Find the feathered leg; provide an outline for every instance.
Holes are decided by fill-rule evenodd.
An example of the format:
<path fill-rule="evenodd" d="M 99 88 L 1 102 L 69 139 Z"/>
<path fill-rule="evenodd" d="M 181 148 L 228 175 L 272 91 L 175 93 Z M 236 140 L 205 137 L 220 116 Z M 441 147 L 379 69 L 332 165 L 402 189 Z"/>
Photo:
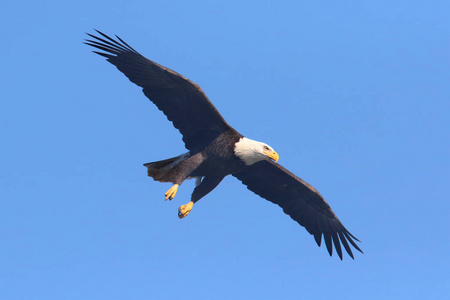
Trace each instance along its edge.
<path fill-rule="evenodd" d="M 180 219 L 184 218 L 185 217 L 189 214 L 192 209 L 195 202 L 196 202 L 213 190 L 223 179 L 225 177 L 204 177 L 200 184 L 196 186 L 191 196 L 191 200 L 188 204 L 180 206 L 179 209 L 178 215 Z"/>

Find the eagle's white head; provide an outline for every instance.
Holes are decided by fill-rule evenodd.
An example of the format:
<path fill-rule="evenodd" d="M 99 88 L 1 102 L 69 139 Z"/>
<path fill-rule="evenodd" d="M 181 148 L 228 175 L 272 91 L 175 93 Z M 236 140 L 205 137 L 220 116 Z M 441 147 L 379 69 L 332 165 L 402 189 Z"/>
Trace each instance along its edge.
<path fill-rule="evenodd" d="M 280 156 L 268 145 L 264 143 L 253 140 L 243 137 L 235 145 L 234 152 L 236 156 L 242 160 L 247 165 L 251 165 L 256 162 L 263 160 L 268 160 L 270 159 L 277 162 Z"/>

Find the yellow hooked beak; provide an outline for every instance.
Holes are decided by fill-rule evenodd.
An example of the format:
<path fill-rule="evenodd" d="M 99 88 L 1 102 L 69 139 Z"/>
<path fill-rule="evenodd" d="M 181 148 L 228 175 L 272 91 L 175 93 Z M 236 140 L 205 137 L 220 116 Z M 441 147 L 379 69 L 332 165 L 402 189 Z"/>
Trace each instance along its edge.
<path fill-rule="evenodd" d="M 279 156 L 277 152 L 273 151 L 268 151 L 267 153 L 266 151 L 266 155 L 275 162 L 277 162 L 279 160 Z"/>

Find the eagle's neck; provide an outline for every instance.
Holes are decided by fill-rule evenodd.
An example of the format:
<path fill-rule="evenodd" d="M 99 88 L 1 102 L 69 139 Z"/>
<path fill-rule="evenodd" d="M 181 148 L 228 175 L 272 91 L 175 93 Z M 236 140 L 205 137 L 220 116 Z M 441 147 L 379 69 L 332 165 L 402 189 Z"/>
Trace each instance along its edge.
<path fill-rule="evenodd" d="M 267 157 L 260 151 L 264 145 L 263 143 L 243 137 L 235 144 L 234 152 L 236 156 L 240 159 L 247 165 L 251 165 L 259 161 L 267 159 Z"/>

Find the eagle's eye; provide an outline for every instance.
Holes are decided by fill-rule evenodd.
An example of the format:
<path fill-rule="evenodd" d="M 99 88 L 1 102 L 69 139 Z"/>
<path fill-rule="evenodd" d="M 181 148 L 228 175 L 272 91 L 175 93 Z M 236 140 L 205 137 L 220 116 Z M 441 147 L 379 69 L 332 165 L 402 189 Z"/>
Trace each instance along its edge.
<path fill-rule="evenodd" d="M 265 145 L 264 148 L 265 151 L 269 151 L 270 150 L 268 146 Z"/>

